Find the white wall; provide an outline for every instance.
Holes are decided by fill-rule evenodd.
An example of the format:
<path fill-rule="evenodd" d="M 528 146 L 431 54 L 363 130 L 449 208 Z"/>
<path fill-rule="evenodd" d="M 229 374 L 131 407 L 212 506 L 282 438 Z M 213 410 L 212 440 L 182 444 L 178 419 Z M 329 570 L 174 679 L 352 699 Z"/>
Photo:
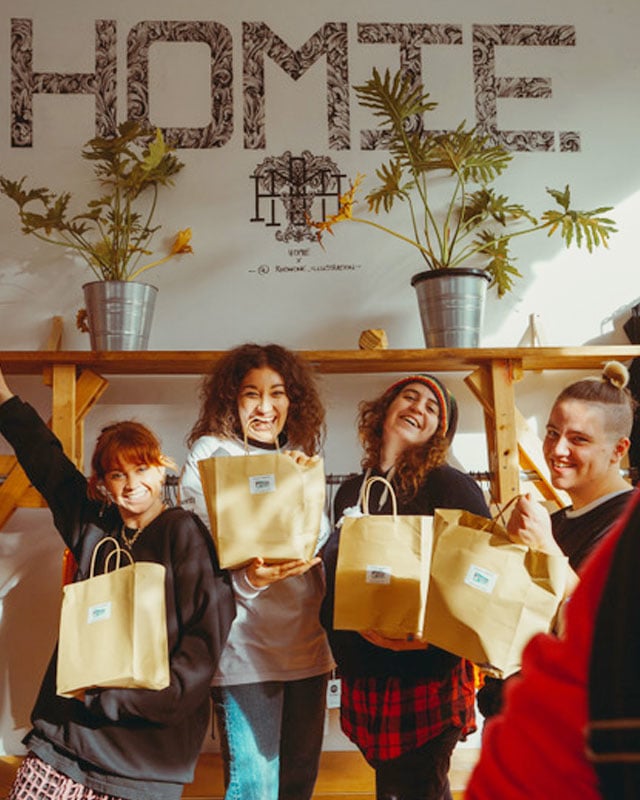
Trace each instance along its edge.
<path fill-rule="evenodd" d="M 0 158 L 0 173 L 14 179 L 28 174 L 37 185 L 70 190 L 79 201 L 96 195 L 88 165 L 78 157 L 82 144 L 95 134 L 95 103 L 90 95 L 52 94 L 33 97 L 32 146 L 14 147 L 12 138 L 25 129 L 7 112 L 21 97 L 11 86 L 11 19 L 32 20 L 34 73 L 93 73 L 96 20 L 116 20 L 117 120 L 127 116 L 127 35 L 145 20 L 183 21 L 191 32 L 212 21 L 228 28 L 232 43 L 233 129 L 222 146 L 179 148 L 186 166 L 173 189 L 160 195 L 156 248 L 161 252 L 178 228 L 192 227 L 194 253 L 146 274 L 160 288 L 150 349 L 220 350 L 248 340 L 276 341 L 295 349 L 353 349 L 364 328 L 386 328 L 391 348 L 421 347 L 423 343 L 410 276 L 421 267 L 410 250 L 366 228 L 344 222 L 322 248 L 313 241 L 279 242 L 274 229 L 254 221 L 252 173 L 266 157 L 306 151 L 331 158 L 345 175 L 367 172 L 370 186 L 382 154 L 360 151 L 358 130 L 375 125 L 350 94 L 350 150 L 330 146 L 327 122 L 326 60 L 322 57 L 296 82 L 269 58 L 265 58 L 265 147 L 253 149 L 244 142 L 242 23 L 262 21 L 295 51 L 328 21 L 347 25 L 348 84 L 363 83 L 372 68 L 398 65 L 399 46 L 359 43 L 357 23 L 447 23 L 461 32 L 462 44 L 422 46 L 423 76 L 439 106 L 428 126 L 451 127 L 488 109 L 484 99 L 474 106 L 473 26 L 516 25 L 574 26 L 574 46 L 499 46 L 494 73 L 501 76 L 543 76 L 551 81 L 552 97 L 497 100 L 498 129 L 552 130 L 579 132 L 579 152 L 518 152 L 500 187 L 538 212 L 546 207 L 545 187 L 571 186 L 579 206 L 613 205 L 619 229 L 608 250 L 590 255 L 541 236 L 518 242 L 517 253 L 524 278 L 506 300 L 489 297 L 483 343 L 487 346 L 515 346 L 535 313 L 549 345 L 627 342 L 621 327 L 639 296 L 635 251 L 640 167 L 634 148 L 640 132 L 638 31 L 640 8 L 636 1 L 539 0 L 526 6 L 500 0 L 433 0 L 429 4 L 408 0 L 305 4 L 304 14 L 291 2 L 181 0 L 111 0 L 3 0 L 0 16 Z M 55 631 L 55 598 L 59 582 L 60 548 L 45 511 L 16 513 L 0 539 L 0 752 L 15 752 Z M 88 337 L 74 329 L 75 314 L 83 304 L 81 285 L 92 276 L 74 257 L 21 234 L 12 203 L 0 196 L 0 349 L 37 351 L 46 342 L 52 315 L 65 318 L 63 349 L 88 349 Z M 86 423 L 88 444 L 105 421 L 129 415 L 145 420 L 161 433 L 167 451 L 179 461 L 184 455 L 184 438 L 198 410 L 194 378 L 115 378 Z M 150 49 L 148 74 L 150 121 L 161 128 L 205 127 L 210 119 L 209 50 L 205 44 L 161 42 Z M 389 376 L 323 376 L 330 428 L 325 457 L 329 473 L 356 470 L 359 456 L 353 425 L 358 401 L 385 387 Z M 467 470 L 487 469 L 481 411 L 458 374 L 444 376 L 461 404 L 461 424 L 453 455 Z M 518 388 L 519 408 L 539 427 L 555 393 L 572 375 L 528 375 Z M 46 409 L 49 397 L 36 378 L 14 379 L 17 389 Z M 278 271 L 277 267 L 305 267 L 301 272 Z M 326 270 L 335 263 L 349 269 Z"/>

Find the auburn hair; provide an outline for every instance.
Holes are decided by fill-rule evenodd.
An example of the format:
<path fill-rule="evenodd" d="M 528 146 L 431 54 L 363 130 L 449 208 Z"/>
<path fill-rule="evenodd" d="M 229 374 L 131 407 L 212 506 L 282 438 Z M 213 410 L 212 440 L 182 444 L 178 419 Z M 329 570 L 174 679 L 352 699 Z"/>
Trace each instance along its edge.
<path fill-rule="evenodd" d="M 136 421 L 129 420 L 113 423 L 102 429 L 95 446 L 91 461 L 91 473 L 88 483 L 88 496 L 94 499 L 102 499 L 104 495 L 99 487 L 108 472 L 122 468 L 124 464 L 141 464 L 151 466 L 175 466 L 172 461 L 163 455 L 159 439 L 148 427 Z"/>

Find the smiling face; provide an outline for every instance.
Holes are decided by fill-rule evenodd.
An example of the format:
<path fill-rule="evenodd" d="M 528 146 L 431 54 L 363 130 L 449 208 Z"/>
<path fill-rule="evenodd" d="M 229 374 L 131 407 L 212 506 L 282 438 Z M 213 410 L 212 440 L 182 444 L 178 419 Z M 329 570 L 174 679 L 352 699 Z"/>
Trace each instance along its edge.
<path fill-rule="evenodd" d="M 106 471 L 103 480 L 104 485 L 112 500 L 118 507 L 123 520 L 128 527 L 137 528 L 143 527 L 161 511 L 163 503 L 163 488 L 165 473 L 164 467 L 122 461 L 118 466 Z"/>
<path fill-rule="evenodd" d="M 554 487 L 567 491 L 575 508 L 579 508 L 613 491 L 619 490 L 622 479 L 620 475 L 620 461 L 627 449 L 629 440 L 625 438 L 617 439 L 607 432 L 605 412 L 598 404 L 574 399 L 566 399 L 556 403 L 551 412 L 543 444 L 543 453 L 550 471 L 551 481 Z"/>
<path fill-rule="evenodd" d="M 273 443 L 282 431 L 285 425 L 290 404 L 287 394 L 284 380 L 280 374 L 269 367 L 261 367 L 249 370 L 241 383 L 238 395 L 238 414 L 242 430 L 251 438 L 260 442 Z"/>
<path fill-rule="evenodd" d="M 437 431 L 440 423 L 440 408 L 436 396 L 428 387 L 421 383 L 416 382 L 404 385 L 388 407 L 383 427 L 383 441 L 384 447 L 393 452 L 395 456 L 407 447 L 424 444 L 430 440 Z"/>

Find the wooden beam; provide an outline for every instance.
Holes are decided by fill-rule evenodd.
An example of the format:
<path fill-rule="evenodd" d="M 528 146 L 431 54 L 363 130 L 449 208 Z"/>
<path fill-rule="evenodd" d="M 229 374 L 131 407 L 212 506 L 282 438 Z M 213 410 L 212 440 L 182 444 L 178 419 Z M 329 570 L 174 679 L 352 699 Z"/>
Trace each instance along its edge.
<path fill-rule="evenodd" d="M 76 387 L 76 421 L 81 422 L 99 399 L 108 387 L 108 380 L 96 373 L 90 370 L 83 370 L 78 379 Z"/>
<path fill-rule="evenodd" d="M 76 368 L 72 365 L 54 365 L 53 370 L 52 393 L 52 407 L 51 428 L 60 441 L 66 454 L 75 461 L 77 456 L 76 445 Z"/>
<path fill-rule="evenodd" d="M 54 405 L 54 412 L 49 424 L 63 444 L 64 449 L 81 471 L 83 471 L 84 418 L 106 389 L 109 382 L 101 376 L 89 370 L 85 370 L 75 382 L 75 371 L 65 365 L 53 367 L 51 378 L 53 387 Z M 0 474 L 8 476 L 0 487 L 0 528 L 4 525 L 16 508 L 33 508 L 46 507 L 46 503 L 39 493 L 33 488 L 14 455 L 2 455 L 0 459 Z M 53 426 L 56 418 L 58 430 Z"/>
<path fill-rule="evenodd" d="M 31 486 L 30 482 L 26 475 L 20 466 L 16 464 L 7 477 L 0 488 L 0 529 L 3 526 L 19 505 L 20 499 Z"/>
<path fill-rule="evenodd" d="M 88 413 L 108 387 L 108 381 L 100 375 L 90 370 L 83 370 L 76 384 L 76 420 L 74 461 L 79 470 L 84 471 L 84 419 Z"/>
<path fill-rule="evenodd" d="M 640 356 L 640 345 L 596 346 L 580 347 L 471 348 L 455 349 L 442 348 L 418 349 L 296 351 L 298 355 L 307 360 L 322 374 L 371 374 L 422 371 L 438 373 L 447 372 L 468 372 L 497 360 L 520 361 L 524 370 L 573 370 L 594 371 L 610 360 L 629 361 Z M 7 351 L 2 354 L 3 371 L 6 375 L 25 374 L 37 375 L 42 373 L 45 367 L 60 364 L 69 364 L 80 369 L 92 369 L 103 375 L 201 375 L 209 373 L 213 364 L 225 355 L 227 351 L 197 351 L 128 351 L 115 352 L 69 351 L 52 352 L 38 351 Z"/>
<path fill-rule="evenodd" d="M 551 502 L 558 508 L 568 505 L 570 501 L 567 494 L 554 488 L 551 483 L 547 466 L 543 454 L 541 440 L 533 431 L 527 421 L 518 408 L 514 404 L 514 415 L 520 467 L 523 471 L 535 473 L 536 477 L 534 481 L 535 485 L 543 499 Z M 479 369 L 465 377 L 465 383 L 480 402 L 485 414 L 485 425 L 488 437 L 494 426 L 494 416 L 490 381 L 486 370 Z"/>
<path fill-rule="evenodd" d="M 484 367 L 491 387 L 491 406 L 493 410 L 493 425 L 490 434 L 492 438 L 488 451 L 492 493 L 495 503 L 506 504 L 516 495 L 520 493 L 518 447 L 515 419 L 515 401 L 513 385 L 516 371 L 519 370 L 519 365 L 513 361 L 500 359 L 491 362 L 489 366 Z"/>
<path fill-rule="evenodd" d="M 10 471 L 13 467 L 17 460 L 15 455 L 5 454 L 0 454 L 0 476 L 6 476 Z"/>

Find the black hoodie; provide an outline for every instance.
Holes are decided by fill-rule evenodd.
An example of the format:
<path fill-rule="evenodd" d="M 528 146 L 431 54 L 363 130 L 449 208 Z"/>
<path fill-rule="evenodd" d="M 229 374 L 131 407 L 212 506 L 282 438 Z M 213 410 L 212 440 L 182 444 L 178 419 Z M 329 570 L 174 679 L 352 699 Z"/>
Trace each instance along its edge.
<path fill-rule="evenodd" d="M 56 695 L 56 652 L 50 661 L 32 715 L 33 728 L 25 739 L 26 746 L 40 758 L 75 781 L 100 792 L 132 800 L 180 800 L 184 783 L 190 783 L 209 720 L 209 686 L 235 613 L 232 588 L 227 573 L 220 570 L 211 538 L 198 516 L 179 508 L 165 510 L 148 526 L 132 547 L 134 561 L 152 561 L 165 565 L 167 626 L 170 660 L 170 686 L 160 691 L 137 689 L 98 689 L 87 692 L 84 702 Z M 122 523 L 117 507 L 106 507 L 87 498 L 87 479 L 64 454 L 61 444 L 31 407 L 15 396 L 0 406 L 0 431 L 10 443 L 27 475 L 49 504 L 57 528 L 78 563 L 77 581 L 88 577 L 93 548 L 105 536 L 118 536 Z M 105 557 L 105 546 L 99 550 L 98 562 Z"/>

